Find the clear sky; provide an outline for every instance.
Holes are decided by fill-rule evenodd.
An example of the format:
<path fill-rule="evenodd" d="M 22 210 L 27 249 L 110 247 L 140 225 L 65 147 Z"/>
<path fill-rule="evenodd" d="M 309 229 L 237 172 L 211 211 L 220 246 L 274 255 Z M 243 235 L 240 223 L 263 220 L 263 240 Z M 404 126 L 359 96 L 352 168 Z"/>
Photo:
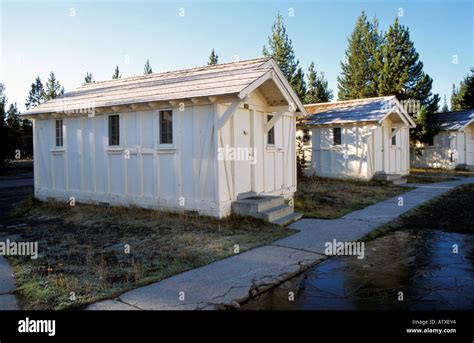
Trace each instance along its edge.
<path fill-rule="evenodd" d="M 403 1 L 357 1 L 353 0 L 333 1 L 212 1 L 173 2 L 169 1 L 12 1 L 0 0 L 1 42 L 0 82 L 5 83 L 8 101 L 16 102 L 22 111 L 31 83 L 38 74 L 45 83 L 50 70 L 54 72 L 67 91 L 82 85 L 86 71 L 92 73 L 95 80 L 110 79 L 115 66 L 119 65 L 122 76 L 142 75 L 144 62 L 148 57 L 155 72 L 186 68 L 205 64 L 212 48 L 216 49 L 221 62 L 260 57 L 278 11 L 282 14 L 297 57 L 305 71 L 312 60 L 318 71 L 324 71 L 333 92 L 337 97 L 337 77 L 340 72 L 340 64 L 357 16 L 364 10 L 370 18 L 377 16 L 382 30 L 386 30 L 397 14 L 401 12 L 400 22 L 410 28 L 411 36 L 424 64 L 424 69 L 434 80 L 434 92 L 450 97 L 453 82 L 458 83 L 474 64 L 474 0 L 436 1 L 417 0 Z"/>

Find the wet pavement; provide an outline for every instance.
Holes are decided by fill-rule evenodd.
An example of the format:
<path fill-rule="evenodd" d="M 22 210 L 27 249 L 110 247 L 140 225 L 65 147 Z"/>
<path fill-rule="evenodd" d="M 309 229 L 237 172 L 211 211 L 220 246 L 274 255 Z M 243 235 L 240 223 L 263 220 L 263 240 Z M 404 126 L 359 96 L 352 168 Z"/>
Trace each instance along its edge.
<path fill-rule="evenodd" d="M 406 230 L 393 232 L 365 244 L 365 259 L 358 259 L 354 256 L 333 257 L 317 265 L 305 273 L 284 283 L 270 292 L 264 294 L 244 305 L 240 308 L 248 310 L 379 310 L 401 309 L 422 310 L 455 310 L 474 309 L 474 236 L 433 230 Z M 292 291 L 295 299 L 290 301 Z M 398 300 L 403 294 L 403 301 Z"/>

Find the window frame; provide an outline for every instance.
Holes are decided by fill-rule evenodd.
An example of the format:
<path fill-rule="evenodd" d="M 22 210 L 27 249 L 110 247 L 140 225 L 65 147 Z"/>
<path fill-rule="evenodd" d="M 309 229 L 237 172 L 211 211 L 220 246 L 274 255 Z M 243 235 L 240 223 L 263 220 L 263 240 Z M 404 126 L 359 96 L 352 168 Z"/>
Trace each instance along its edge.
<path fill-rule="evenodd" d="M 62 118 L 60 119 L 56 119 L 55 122 L 55 148 L 62 149 L 64 148 L 64 122 Z M 60 121 L 60 128 L 58 128 L 58 124 Z M 58 144 L 58 140 L 60 140 L 60 144 Z M 57 134 L 60 133 L 60 135 Z"/>
<path fill-rule="evenodd" d="M 174 131 L 173 133 L 174 125 L 174 113 L 173 109 L 162 109 L 164 110 L 159 110 L 158 115 L 158 146 L 161 147 L 173 147 L 174 145 Z M 166 134 L 168 140 L 170 137 L 170 141 L 166 140 L 167 141 L 163 141 L 163 133 L 164 135 L 163 128 L 164 130 L 163 120 L 165 112 L 169 112 L 171 115 L 171 120 L 167 122 L 169 123 L 168 126 L 169 130 Z"/>
<path fill-rule="evenodd" d="M 334 127 L 332 128 L 333 140 L 333 146 L 341 146 L 342 144 L 342 127 Z M 338 135 L 336 135 L 336 132 L 338 132 Z M 339 137 L 337 140 L 336 137 Z"/>
<path fill-rule="evenodd" d="M 273 125 L 271 129 L 269 129 L 266 135 L 266 145 L 269 147 L 275 147 L 275 125 Z M 275 116 L 272 114 L 266 114 L 266 117 L 267 123 Z"/>
<path fill-rule="evenodd" d="M 120 114 L 110 114 L 107 119 L 108 135 L 108 147 L 112 147 L 116 148 L 121 146 L 120 143 L 120 126 L 121 118 Z M 111 119 L 112 117 L 116 117 L 118 121 L 117 122 L 117 144 L 111 144 L 112 142 L 113 137 L 111 136 L 112 134 L 112 124 Z"/>

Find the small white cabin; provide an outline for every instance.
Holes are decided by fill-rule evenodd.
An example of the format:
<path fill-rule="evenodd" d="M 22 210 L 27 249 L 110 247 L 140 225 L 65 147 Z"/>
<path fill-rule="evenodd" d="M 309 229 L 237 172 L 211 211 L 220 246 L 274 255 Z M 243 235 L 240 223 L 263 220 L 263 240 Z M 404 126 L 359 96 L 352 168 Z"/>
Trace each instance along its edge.
<path fill-rule="evenodd" d="M 474 109 L 464 111 L 435 114 L 432 118 L 429 123 L 439 129 L 439 133 L 433 137 L 432 141 L 425 144 L 421 143 L 417 143 L 416 149 L 413 149 L 411 153 L 412 166 L 424 168 L 439 168 L 452 169 L 457 168 L 474 169 Z"/>
<path fill-rule="evenodd" d="M 44 200 L 50 198 L 66 200 L 74 197 L 77 202 L 100 203 L 181 211 L 193 211 L 221 218 L 230 214 L 232 202 L 249 194 L 291 196 L 296 190 L 295 134 L 297 113 L 305 114 L 304 107 L 273 60 L 268 57 L 237 62 L 87 84 L 60 97 L 42 104 L 26 112 L 25 116 L 33 121 L 34 141 L 34 177 L 35 197 Z"/>
<path fill-rule="evenodd" d="M 308 173 L 324 177 L 345 178 L 370 179 L 377 174 L 387 175 L 392 174 L 404 175 L 409 173 L 410 166 L 409 129 L 416 125 L 394 96 L 372 98 L 304 105 L 309 114 L 298 127 L 305 135 L 309 134 L 304 130 L 310 130 L 311 160 Z"/>

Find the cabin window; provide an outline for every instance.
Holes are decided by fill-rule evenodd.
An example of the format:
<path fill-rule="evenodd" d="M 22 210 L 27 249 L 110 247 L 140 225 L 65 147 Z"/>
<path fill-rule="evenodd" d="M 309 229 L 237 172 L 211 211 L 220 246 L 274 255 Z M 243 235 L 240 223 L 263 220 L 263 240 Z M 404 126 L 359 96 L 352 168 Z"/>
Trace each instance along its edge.
<path fill-rule="evenodd" d="M 120 119 L 119 115 L 111 115 L 108 117 L 109 133 L 109 146 L 119 146 L 120 144 L 120 135 L 119 130 L 120 132 L 119 123 L 119 119 Z"/>
<path fill-rule="evenodd" d="M 392 146 L 396 146 L 397 144 L 396 138 L 396 134 L 394 134 L 396 129 L 392 128 L 391 131 L 392 134 L 391 143 Z"/>
<path fill-rule="evenodd" d="M 342 139 L 342 135 L 341 137 L 342 131 L 341 133 L 341 128 L 333 128 L 333 144 L 336 145 L 341 145 Z"/>
<path fill-rule="evenodd" d="M 308 143 L 310 140 L 310 130 L 308 129 L 303 129 L 303 134 L 302 139 L 303 143 Z"/>
<path fill-rule="evenodd" d="M 172 112 L 171 110 L 167 110 L 165 111 L 160 111 L 160 144 L 173 144 L 172 120 Z"/>
<path fill-rule="evenodd" d="M 275 129 L 274 124 L 271 129 L 268 131 L 267 136 L 267 145 L 275 145 Z M 273 115 L 267 115 L 267 122 L 269 122 L 273 117 Z"/>
<path fill-rule="evenodd" d="M 55 121 L 55 143 L 56 147 L 63 147 L 63 120 L 61 119 L 59 119 Z"/>

